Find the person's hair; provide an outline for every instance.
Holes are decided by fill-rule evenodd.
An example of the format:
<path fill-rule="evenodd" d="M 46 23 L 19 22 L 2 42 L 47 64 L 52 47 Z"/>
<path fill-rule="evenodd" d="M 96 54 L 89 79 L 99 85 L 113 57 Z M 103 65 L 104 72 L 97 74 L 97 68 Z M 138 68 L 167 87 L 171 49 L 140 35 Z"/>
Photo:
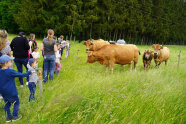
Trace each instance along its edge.
<path fill-rule="evenodd" d="M 31 33 L 29 37 L 30 40 L 35 40 L 35 36 L 34 38 L 35 34 L 33 33 Z"/>
<path fill-rule="evenodd" d="M 37 46 L 32 49 L 35 50 L 39 48 Z"/>
<path fill-rule="evenodd" d="M 0 63 L 0 66 L 3 67 L 5 66 L 5 63 Z"/>
<path fill-rule="evenodd" d="M 8 42 L 4 40 L 8 37 L 8 34 L 6 30 L 2 29 L 0 31 L 0 50 L 1 50 L 8 44 L 5 42 Z"/>
<path fill-rule="evenodd" d="M 59 37 L 62 39 L 65 37 L 62 35 Z"/>
<path fill-rule="evenodd" d="M 61 43 L 56 43 L 56 46 L 59 46 L 60 44 Z"/>
<path fill-rule="evenodd" d="M 48 38 L 50 46 L 52 43 L 53 38 L 54 34 L 54 31 L 51 29 L 49 29 L 48 32 Z"/>
<path fill-rule="evenodd" d="M 19 32 L 19 36 L 24 37 L 26 34 L 23 32 Z"/>
<path fill-rule="evenodd" d="M 54 38 L 52 39 L 57 40 L 57 37 L 55 36 L 52 37 Z"/>

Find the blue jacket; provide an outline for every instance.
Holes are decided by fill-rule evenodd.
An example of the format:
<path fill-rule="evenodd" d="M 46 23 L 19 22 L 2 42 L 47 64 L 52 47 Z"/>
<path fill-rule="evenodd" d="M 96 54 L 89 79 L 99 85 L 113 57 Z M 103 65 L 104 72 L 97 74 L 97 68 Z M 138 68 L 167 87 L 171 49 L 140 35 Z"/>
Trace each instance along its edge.
<path fill-rule="evenodd" d="M 16 87 L 14 78 L 17 77 L 26 77 L 30 75 L 31 73 L 31 71 L 29 71 L 25 73 L 16 72 L 15 70 L 11 69 L 0 69 L 0 95 L 1 93 L 3 97 L 15 96 L 19 94 L 18 93 Z"/>

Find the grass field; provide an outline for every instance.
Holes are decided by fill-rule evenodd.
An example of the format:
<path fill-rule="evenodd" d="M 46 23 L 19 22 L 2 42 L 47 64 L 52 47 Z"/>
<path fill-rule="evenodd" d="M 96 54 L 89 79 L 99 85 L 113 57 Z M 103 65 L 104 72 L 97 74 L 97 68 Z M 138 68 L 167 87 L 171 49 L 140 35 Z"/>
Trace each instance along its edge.
<path fill-rule="evenodd" d="M 28 102 L 29 94 L 29 90 L 27 86 L 20 88 L 18 80 L 16 77 L 16 83 L 19 94 L 20 102 L 20 114 L 22 114 L 23 118 L 15 123 L 22 124 L 63 124 L 91 123 L 100 124 L 104 123 L 113 124 L 130 124 L 143 123 L 166 124 L 170 124 L 174 123 L 178 124 L 182 124 L 186 123 L 186 46 L 167 46 L 170 50 L 171 56 L 167 67 L 163 64 L 158 68 L 154 68 L 155 66 L 154 61 L 152 61 L 151 68 L 147 71 L 143 71 L 142 55 L 140 57 L 136 72 L 130 70 L 128 65 L 123 66 L 115 65 L 114 72 L 113 74 L 105 72 L 105 67 L 99 64 L 100 63 L 87 64 L 86 61 L 87 56 L 85 52 L 85 48 L 82 44 L 71 42 L 70 57 L 66 59 L 64 58 L 61 60 L 62 68 L 58 76 L 54 76 L 54 80 L 49 82 L 43 86 L 44 91 L 42 99 L 39 95 L 39 88 L 37 85 L 36 94 L 37 102 L 34 104 Z M 4 108 L 4 102 L 0 102 L 0 123 L 5 123 Z M 178 58 L 178 54 L 181 49 L 182 52 L 180 67 L 177 66 Z M 138 47 L 142 54 L 146 48 L 151 48 L 151 46 L 138 46 Z M 76 61 L 76 55 L 77 49 L 80 49 L 78 64 Z M 39 66 L 42 67 L 42 57 L 39 62 Z M 16 35 L 9 35 L 9 41 L 10 40 Z M 41 40 L 37 40 L 40 47 Z"/>

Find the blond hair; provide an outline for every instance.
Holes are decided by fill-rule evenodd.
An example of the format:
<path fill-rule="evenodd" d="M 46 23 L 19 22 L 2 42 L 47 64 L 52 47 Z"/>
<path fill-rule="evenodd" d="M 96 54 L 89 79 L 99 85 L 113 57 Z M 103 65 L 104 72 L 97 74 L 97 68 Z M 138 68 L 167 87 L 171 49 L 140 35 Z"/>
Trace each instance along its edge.
<path fill-rule="evenodd" d="M 54 31 L 51 29 L 49 29 L 48 32 L 48 38 L 50 46 L 52 43 L 53 38 L 54 34 Z"/>
<path fill-rule="evenodd" d="M 35 34 L 33 33 L 31 33 L 29 37 L 30 40 L 35 40 Z"/>
<path fill-rule="evenodd" d="M 62 39 L 65 37 L 62 35 L 59 37 Z"/>
<path fill-rule="evenodd" d="M 0 33 L 0 50 L 1 50 L 7 45 L 5 39 L 6 41 L 6 39 L 8 36 L 8 34 L 6 30 L 2 30 L 1 28 Z"/>

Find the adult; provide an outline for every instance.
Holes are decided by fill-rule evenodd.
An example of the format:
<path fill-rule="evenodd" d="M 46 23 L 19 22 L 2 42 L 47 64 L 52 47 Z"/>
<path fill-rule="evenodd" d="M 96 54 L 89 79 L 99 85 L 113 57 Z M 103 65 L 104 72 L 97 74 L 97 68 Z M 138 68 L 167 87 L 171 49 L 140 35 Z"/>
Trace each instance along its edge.
<path fill-rule="evenodd" d="M 33 58 L 32 53 L 32 52 L 35 50 L 33 49 L 37 47 L 37 43 L 35 39 L 35 34 L 33 33 L 31 33 L 28 40 L 30 48 L 29 51 L 29 55 L 28 56 L 29 58 Z"/>
<path fill-rule="evenodd" d="M 57 51 L 57 47 L 54 38 L 53 40 L 54 32 L 52 29 L 49 29 L 48 32 L 48 37 L 43 39 L 43 41 L 41 45 L 41 52 L 42 50 L 44 55 L 43 66 L 43 77 L 44 83 L 46 83 L 48 79 L 48 73 L 50 73 L 49 75 L 49 79 L 52 80 L 53 78 L 54 71 L 55 67 L 55 62 L 56 58 L 55 53 Z"/>
<path fill-rule="evenodd" d="M 8 34 L 6 30 L 1 29 L 0 32 L 0 56 L 4 55 L 8 55 L 11 56 L 11 49 L 9 45 L 7 44 L 8 38 Z M 0 101 L 2 98 L 1 93 L 0 95 Z M 1 70 L 1 65 L 0 68 Z"/>
<path fill-rule="evenodd" d="M 8 38 L 8 34 L 6 30 L 0 30 L 0 54 L 3 55 L 7 55 L 11 56 L 11 49 L 9 45 L 7 44 Z"/>
<path fill-rule="evenodd" d="M 14 61 L 17 68 L 18 72 L 21 72 L 21 74 L 23 70 L 22 65 L 24 65 L 27 71 L 28 69 L 27 70 L 28 56 L 28 51 L 30 48 L 28 42 L 28 41 L 25 36 L 25 33 L 23 32 L 19 32 L 19 36 L 14 38 L 11 43 L 10 46 L 13 52 L 13 56 L 15 57 Z M 23 78 L 21 77 L 19 77 L 19 82 L 20 80 L 21 87 L 23 87 Z M 27 77 L 27 81 L 28 83 L 28 78 L 30 77 Z"/>

